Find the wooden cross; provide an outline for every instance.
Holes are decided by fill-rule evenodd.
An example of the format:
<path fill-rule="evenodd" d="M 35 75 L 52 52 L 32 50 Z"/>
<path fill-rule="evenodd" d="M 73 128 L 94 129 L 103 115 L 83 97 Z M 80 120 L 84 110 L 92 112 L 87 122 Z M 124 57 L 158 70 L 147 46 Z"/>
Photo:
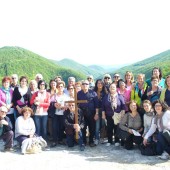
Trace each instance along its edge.
<path fill-rule="evenodd" d="M 85 100 L 77 100 L 77 94 L 75 86 L 74 88 L 74 100 L 66 101 L 64 102 L 67 103 L 75 103 L 75 124 L 78 124 L 78 104 L 81 103 L 86 103 L 89 101 Z M 78 139 L 78 132 L 76 132 L 76 139 Z"/>

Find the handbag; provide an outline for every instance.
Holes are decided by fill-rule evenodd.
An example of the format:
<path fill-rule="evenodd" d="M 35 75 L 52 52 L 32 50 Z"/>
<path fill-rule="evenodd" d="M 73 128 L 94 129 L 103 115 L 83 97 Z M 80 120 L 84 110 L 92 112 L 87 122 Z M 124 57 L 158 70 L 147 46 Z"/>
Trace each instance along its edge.
<path fill-rule="evenodd" d="M 129 138 L 131 134 L 129 132 L 122 130 L 118 125 L 116 132 L 116 137 L 117 137 L 122 140 L 125 141 Z"/>
<path fill-rule="evenodd" d="M 170 130 L 165 129 L 162 134 L 166 141 L 170 144 Z"/>
<path fill-rule="evenodd" d="M 142 144 L 140 147 L 140 150 L 142 155 L 151 156 L 157 155 L 156 148 L 156 143 L 154 142 L 152 142 L 146 145 L 146 146 Z"/>

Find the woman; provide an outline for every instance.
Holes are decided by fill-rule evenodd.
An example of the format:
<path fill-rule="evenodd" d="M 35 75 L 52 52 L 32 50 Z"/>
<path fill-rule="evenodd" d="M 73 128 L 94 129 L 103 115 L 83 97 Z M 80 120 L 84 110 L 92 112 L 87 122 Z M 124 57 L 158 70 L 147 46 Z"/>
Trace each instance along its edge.
<path fill-rule="evenodd" d="M 95 140 L 94 144 L 96 145 L 100 144 L 99 143 L 100 140 L 102 144 L 104 141 L 104 133 L 106 126 L 104 119 L 102 119 L 102 101 L 104 97 L 107 93 L 106 89 L 104 85 L 104 81 L 103 83 L 102 79 L 98 79 L 95 84 L 94 90 L 97 94 L 97 110 L 94 118 L 96 122 L 95 135 Z M 101 141 L 100 139 L 101 137 Z"/>
<path fill-rule="evenodd" d="M 138 106 L 138 111 L 143 121 L 144 110 L 142 106 L 142 102 L 147 99 L 147 92 L 148 86 L 146 82 L 145 81 L 145 74 L 138 74 L 137 77 L 137 82 L 132 89 L 131 94 L 131 100 L 137 101 L 136 102 Z"/>
<path fill-rule="evenodd" d="M 135 136 L 133 131 L 138 131 L 136 132 L 142 133 L 143 130 L 142 125 L 142 121 L 140 116 L 137 110 L 137 103 L 135 101 L 131 101 L 129 105 L 129 108 L 130 112 L 124 115 L 124 116 L 121 120 L 119 125 L 120 129 L 124 130 L 122 131 L 126 131 L 131 134 L 130 135 L 127 139 L 128 140 L 124 141 L 124 146 L 127 150 L 131 150 L 133 147 L 133 143 L 137 144 L 139 146 L 142 142 L 142 138 L 141 134 L 140 136 Z"/>
<path fill-rule="evenodd" d="M 30 92 L 28 92 L 30 96 L 30 100 L 32 96 L 35 92 L 39 91 L 38 90 L 38 86 L 37 88 L 38 85 L 36 81 L 37 80 L 31 80 L 29 84 L 29 87 L 28 91 Z"/>
<path fill-rule="evenodd" d="M 169 159 L 170 149 L 170 143 L 167 142 L 163 135 L 163 131 L 166 130 L 170 130 L 170 110 L 168 110 L 168 106 L 163 102 L 159 100 L 158 100 L 153 103 L 153 105 L 154 111 L 156 115 L 152 121 L 152 122 L 151 126 L 149 130 L 144 137 L 143 142 L 144 145 L 146 145 L 148 141 L 148 138 L 153 135 L 156 131 L 158 131 L 157 135 L 156 150 L 158 155 L 162 155 L 158 158 L 165 159 Z"/>
<path fill-rule="evenodd" d="M 51 146 L 52 147 L 53 147 L 57 146 L 58 142 L 60 144 L 64 144 L 63 140 L 64 130 L 64 113 L 63 113 L 65 109 L 65 101 L 69 100 L 68 99 L 68 97 L 64 92 L 65 83 L 66 82 L 62 81 L 58 83 L 57 86 L 58 91 L 56 95 L 56 99 L 55 108 L 56 108 L 55 113 L 52 119 L 52 128 L 53 142 Z"/>
<path fill-rule="evenodd" d="M 161 88 L 165 88 L 165 80 L 166 79 L 162 78 L 162 72 L 160 68 L 156 67 L 154 67 L 152 71 L 152 77 L 153 75 L 158 77 L 159 79 L 159 84 L 158 84 Z M 151 81 L 151 79 L 147 80 L 147 82 L 148 86 L 152 86 Z"/>
<path fill-rule="evenodd" d="M 14 110 L 12 100 L 13 94 L 13 90 L 11 87 L 10 89 L 11 79 L 9 76 L 5 76 L 2 80 L 2 87 L 0 89 L 0 107 L 3 106 L 4 106 L 8 109 L 7 116 L 9 117 L 12 124 L 13 130 L 15 129 L 15 125 Z"/>
<path fill-rule="evenodd" d="M 74 85 L 69 85 L 67 86 L 68 96 L 68 100 L 74 100 L 74 92 L 75 88 Z"/>
<path fill-rule="evenodd" d="M 151 88 L 150 86 L 147 90 L 147 98 L 150 102 L 151 100 L 151 103 L 155 103 L 153 102 L 157 100 L 161 97 L 160 96 L 162 89 L 159 85 L 159 78 L 156 76 L 152 76 L 151 79 Z"/>
<path fill-rule="evenodd" d="M 143 103 L 143 107 L 145 111 L 144 116 L 144 129 L 143 136 L 145 136 L 145 135 L 148 131 L 150 129 L 152 120 L 154 116 L 155 115 L 153 111 L 152 104 L 149 100 L 144 100 Z M 150 138 L 149 141 L 151 141 Z"/>
<path fill-rule="evenodd" d="M 40 80 L 38 83 L 38 89 L 40 90 L 33 94 L 33 95 L 30 102 L 31 105 L 35 104 L 37 107 L 34 117 L 35 124 L 36 128 L 36 134 L 43 137 L 46 141 L 47 139 L 47 125 L 48 115 L 47 111 L 50 105 L 50 95 L 47 91 L 47 85 L 45 81 L 44 80 Z"/>
<path fill-rule="evenodd" d="M 92 75 L 88 75 L 87 78 L 87 79 L 89 82 L 89 89 L 93 90 L 95 85 L 94 79 Z"/>
<path fill-rule="evenodd" d="M 52 139 L 52 118 L 54 113 L 55 107 L 54 105 L 56 101 L 56 95 L 58 91 L 57 87 L 57 83 L 56 80 L 51 79 L 49 83 L 49 87 L 51 87 L 46 91 L 50 93 L 50 105 L 48 111 L 48 126 L 47 130 L 48 128 L 49 139 Z"/>
<path fill-rule="evenodd" d="M 109 87 L 112 82 L 112 80 L 110 74 L 105 74 L 103 78 L 105 89 L 106 87 L 107 92 L 109 92 Z"/>
<path fill-rule="evenodd" d="M 15 137 L 18 142 L 20 145 L 21 146 L 23 141 L 28 138 L 33 138 L 33 137 L 35 134 L 35 125 L 33 119 L 30 117 L 33 116 L 33 112 L 31 108 L 27 107 L 24 107 L 21 112 L 21 116 L 17 118 L 15 126 L 16 127 L 15 130 Z"/>
<path fill-rule="evenodd" d="M 75 83 L 75 87 L 77 94 L 80 90 L 81 92 L 82 86 L 81 88 L 82 84 L 80 81 Z"/>
<path fill-rule="evenodd" d="M 166 86 L 166 88 L 165 88 L 161 91 L 160 100 L 163 101 L 170 107 L 170 76 L 169 74 L 166 78 L 165 82 Z"/>
<path fill-rule="evenodd" d="M 126 88 L 126 84 L 125 83 L 121 78 L 118 82 L 118 86 L 117 90 L 118 94 L 121 94 L 123 96 L 126 106 L 125 112 L 128 112 L 129 111 L 128 107 L 130 100 L 131 91 Z"/>
<path fill-rule="evenodd" d="M 104 98 L 102 101 L 102 118 L 107 120 L 107 130 L 108 144 L 107 142 L 106 146 L 111 146 L 109 145 L 113 144 L 112 135 L 113 137 L 113 128 L 114 130 L 114 137 L 116 134 L 117 126 L 120 121 L 121 118 L 125 113 L 126 106 L 124 100 L 123 96 L 117 93 L 116 83 L 112 83 L 109 88 L 109 92 Z M 119 140 L 116 136 L 115 139 L 115 146 L 119 146 Z"/>
<path fill-rule="evenodd" d="M 19 82 L 20 82 L 20 86 L 19 87 L 15 87 L 13 94 L 13 97 L 12 101 L 14 105 L 14 110 L 15 108 L 14 112 L 15 116 L 16 119 L 19 115 L 20 116 L 22 108 L 26 106 L 28 106 L 29 108 L 30 104 L 30 97 L 27 84 L 28 84 L 28 80 L 26 76 L 21 76 Z"/>
<path fill-rule="evenodd" d="M 124 78 L 126 86 L 127 89 L 131 91 L 134 85 L 134 77 L 132 72 L 128 71 L 126 71 Z"/>

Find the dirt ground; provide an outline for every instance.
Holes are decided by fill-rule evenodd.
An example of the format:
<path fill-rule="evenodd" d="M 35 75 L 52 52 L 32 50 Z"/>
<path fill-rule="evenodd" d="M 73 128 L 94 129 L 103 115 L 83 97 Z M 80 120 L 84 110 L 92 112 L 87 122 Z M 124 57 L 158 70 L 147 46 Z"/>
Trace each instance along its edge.
<path fill-rule="evenodd" d="M 85 170 L 83 169 L 90 170 L 90 168 L 101 170 L 132 170 L 170 170 L 170 160 L 166 161 L 161 160 L 155 156 L 145 156 L 141 155 L 139 150 L 136 149 L 129 151 L 126 150 L 120 146 L 116 147 L 112 145 L 108 147 L 104 144 L 100 144 L 96 147 L 90 148 L 89 146 L 85 147 L 85 151 L 79 151 L 78 145 L 73 148 L 69 148 L 65 146 L 60 145 L 48 151 L 44 151 L 40 153 L 36 154 L 30 154 L 22 155 L 19 149 L 17 152 L 11 153 L 5 152 L 0 152 L 0 170 L 16 170 L 20 169 L 25 170 L 35 170 L 33 169 L 40 170 L 69 170 Z M 3 142 L 0 142 L 0 151 L 3 147 Z"/>

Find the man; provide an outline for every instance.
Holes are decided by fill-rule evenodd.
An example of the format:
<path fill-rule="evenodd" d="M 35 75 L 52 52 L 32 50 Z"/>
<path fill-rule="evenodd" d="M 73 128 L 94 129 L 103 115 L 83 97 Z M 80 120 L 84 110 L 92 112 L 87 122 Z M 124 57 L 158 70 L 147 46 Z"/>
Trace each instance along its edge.
<path fill-rule="evenodd" d="M 0 139 L 2 139 L 3 140 L 5 144 L 4 151 L 10 151 L 8 152 L 14 151 L 12 147 L 13 147 L 13 140 L 14 134 L 12 130 L 12 125 L 9 118 L 6 115 L 8 111 L 8 110 L 5 106 L 1 106 L 0 109 Z"/>
<path fill-rule="evenodd" d="M 75 123 L 75 103 L 69 103 L 68 105 L 68 109 L 64 111 L 64 120 L 65 128 L 67 143 L 68 147 L 73 147 L 75 142 L 74 136 L 75 138 L 75 132 L 78 132 L 78 140 L 79 146 L 81 151 L 84 151 L 85 147 L 83 143 L 82 134 L 82 130 L 84 127 L 84 118 L 80 109 L 78 109 L 78 124 Z"/>
<path fill-rule="evenodd" d="M 89 145 L 90 147 L 94 147 L 95 145 L 93 140 L 95 131 L 95 122 L 94 118 L 95 114 L 97 111 L 97 93 L 92 90 L 89 90 L 89 82 L 88 80 L 84 80 L 82 83 L 82 90 L 78 92 L 77 97 L 78 100 L 87 100 L 87 103 L 81 103 L 79 104 L 79 108 L 82 110 L 85 122 L 85 125 L 82 132 L 83 137 L 83 141 L 85 145 L 86 143 L 86 133 L 87 125 L 89 128 L 89 133 L 90 131 L 89 140 Z"/>

